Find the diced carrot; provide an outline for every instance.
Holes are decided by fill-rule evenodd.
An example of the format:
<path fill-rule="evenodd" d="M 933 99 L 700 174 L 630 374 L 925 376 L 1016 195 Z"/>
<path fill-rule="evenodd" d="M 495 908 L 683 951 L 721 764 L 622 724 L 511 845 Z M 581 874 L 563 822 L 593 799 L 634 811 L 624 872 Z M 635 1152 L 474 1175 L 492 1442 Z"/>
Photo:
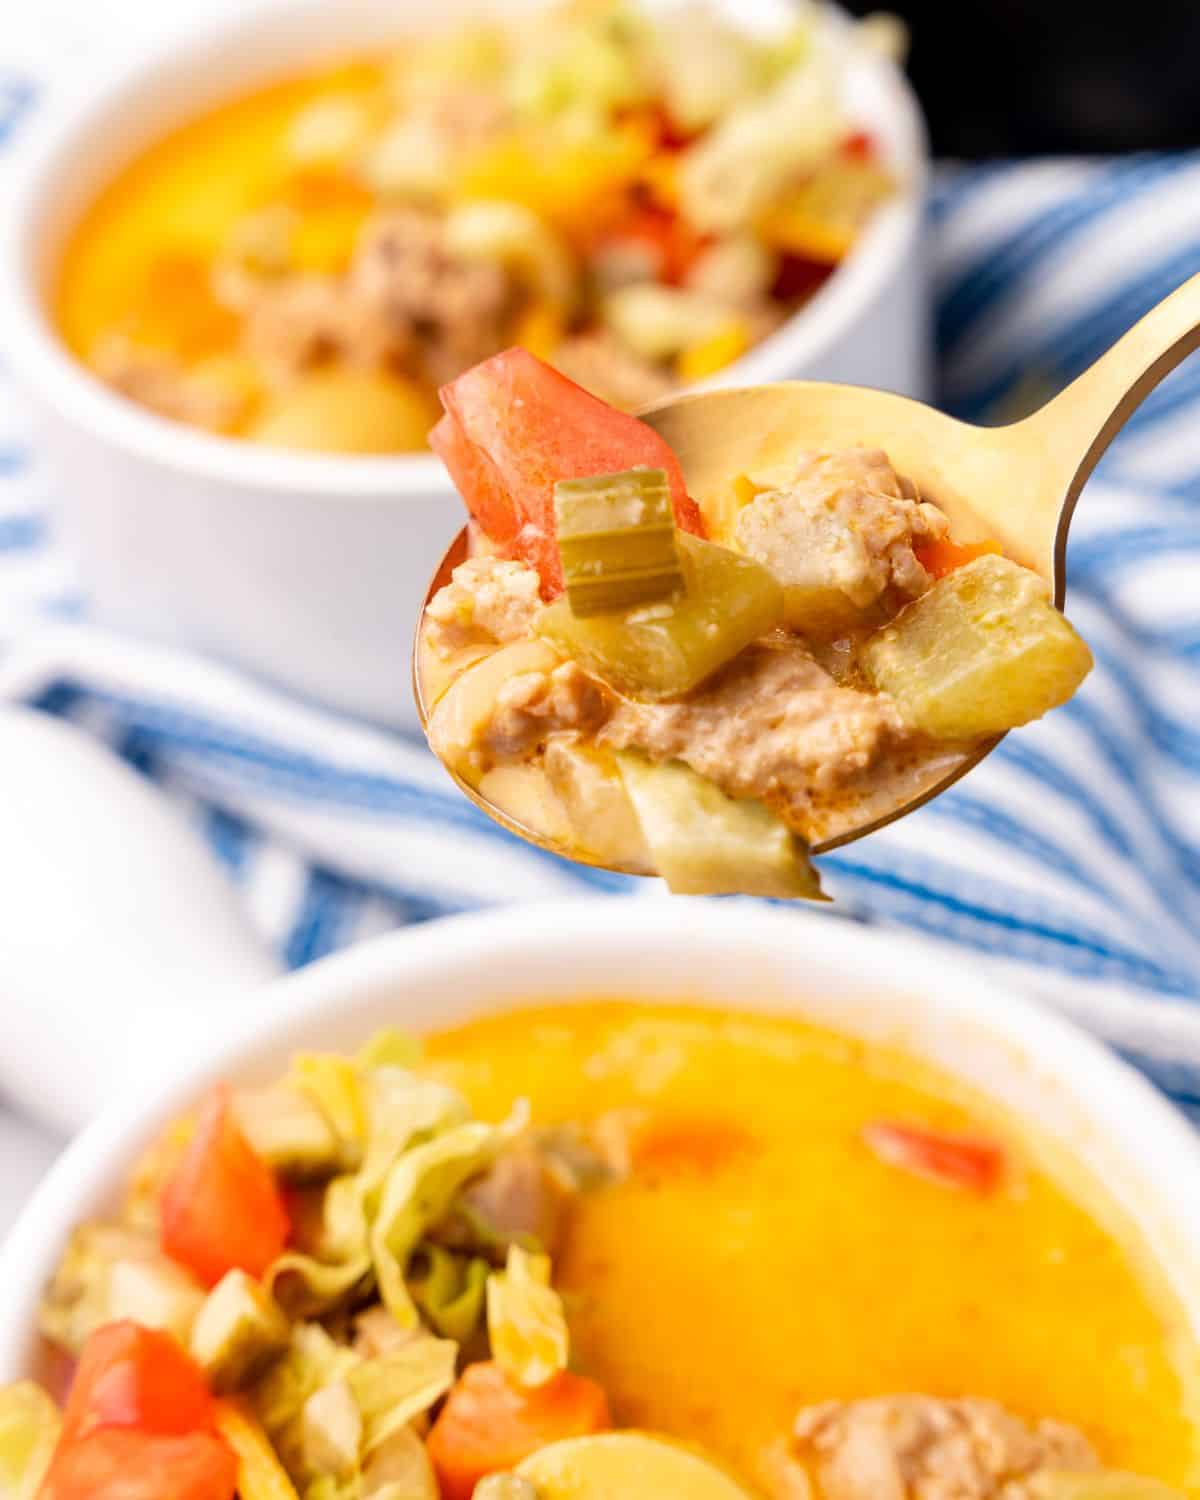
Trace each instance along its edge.
<path fill-rule="evenodd" d="M 913 547 L 914 555 L 923 567 L 936 578 L 941 578 L 981 556 L 1001 553 L 1000 545 L 992 541 L 961 544 L 947 538 L 919 540 Z"/>
<path fill-rule="evenodd" d="M 512 1468 L 527 1456 L 552 1442 L 606 1430 L 612 1425 L 606 1394 L 596 1382 L 564 1370 L 540 1387 L 527 1389 L 513 1385 L 494 1361 L 468 1365 L 451 1392 L 430 1433 L 426 1446 L 438 1479 L 442 1500 L 470 1500 L 478 1481 L 489 1474 Z"/>
<path fill-rule="evenodd" d="M 228 1087 L 215 1088 L 200 1111 L 194 1136 L 164 1188 L 161 1199 L 161 1243 L 166 1254 L 188 1268 L 208 1286 L 215 1285 L 230 1269 L 239 1268 L 258 1278 L 285 1248 L 290 1226 L 282 1195 L 273 1175 L 242 1134 L 232 1116 Z"/>
<path fill-rule="evenodd" d="M 966 1189 L 985 1196 L 999 1186 L 1005 1172 L 1006 1154 L 1002 1145 L 986 1138 L 945 1133 L 919 1126 L 893 1122 L 875 1122 L 864 1128 L 863 1138 L 869 1149 L 885 1164 L 905 1170 L 941 1184 Z"/>

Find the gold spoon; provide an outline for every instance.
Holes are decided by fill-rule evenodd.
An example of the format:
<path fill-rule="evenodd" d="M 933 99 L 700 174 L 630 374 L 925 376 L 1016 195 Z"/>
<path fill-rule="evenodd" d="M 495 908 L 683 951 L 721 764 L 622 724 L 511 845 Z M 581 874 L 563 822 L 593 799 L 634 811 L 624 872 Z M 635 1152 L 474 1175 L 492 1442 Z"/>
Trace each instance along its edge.
<path fill-rule="evenodd" d="M 802 452 L 864 445 L 884 449 L 897 472 L 913 479 L 922 496 L 946 512 L 957 541 L 994 539 L 1012 559 L 1035 571 L 1050 585 L 1056 607 L 1064 607 L 1067 532 L 1083 486 L 1109 444 L 1143 400 L 1200 342 L 1200 278 L 1198 274 L 1160 303 L 1070 385 L 1031 416 L 1005 427 L 983 428 L 963 423 L 909 398 L 858 387 L 804 381 L 682 394 L 639 414 L 665 438 L 679 458 L 692 495 L 712 494 L 732 475 L 787 463 Z M 944 775 L 888 811 L 812 847 L 819 855 L 885 826 L 937 796 L 990 753 L 1003 735 L 979 744 Z M 492 818 L 528 842 L 589 864 L 601 863 L 514 818 L 451 771 L 463 793 Z M 465 528 L 454 540 L 433 577 L 426 603 L 468 554 Z M 420 721 L 427 729 L 430 706 L 423 696 L 418 647 L 414 654 L 414 687 Z"/>

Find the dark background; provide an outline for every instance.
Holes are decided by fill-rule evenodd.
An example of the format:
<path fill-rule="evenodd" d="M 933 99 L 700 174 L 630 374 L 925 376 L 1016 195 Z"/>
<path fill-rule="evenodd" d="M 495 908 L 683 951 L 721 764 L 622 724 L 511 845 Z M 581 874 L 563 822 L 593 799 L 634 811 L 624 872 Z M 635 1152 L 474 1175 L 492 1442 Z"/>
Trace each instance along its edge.
<path fill-rule="evenodd" d="M 913 42 L 909 71 L 929 118 L 935 152 L 942 156 L 977 157 L 1065 152 L 1107 152 L 1200 145 L 1200 0 L 1133 0 L 1119 6 L 1099 0 L 983 0 L 848 0 L 850 10 L 862 15 L 882 8 L 903 16 L 911 27 Z"/>

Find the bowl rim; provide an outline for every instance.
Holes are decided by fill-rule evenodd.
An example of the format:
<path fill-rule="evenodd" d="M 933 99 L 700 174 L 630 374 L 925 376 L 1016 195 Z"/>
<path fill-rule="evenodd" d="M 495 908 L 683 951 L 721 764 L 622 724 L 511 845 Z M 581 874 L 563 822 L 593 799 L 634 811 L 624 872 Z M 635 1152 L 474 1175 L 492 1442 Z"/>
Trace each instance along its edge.
<path fill-rule="evenodd" d="M 313 0 L 261 0 L 244 8 L 194 23 L 168 38 L 159 38 L 114 63 L 89 85 L 46 103 L 18 163 L 5 223 L 0 224 L 0 305 L 7 305 L 6 342 L 14 371 L 42 401 L 93 438 L 128 455 L 197 479 L 261 491 L 285 489 L 304 494 L 334 493 L 346 500 L 402 499 L 451 490 L 439 460 L 431 454 L 350 457 L 272 449 L 197 431 L 148 411 L 105 387 L 62 343 L 48 315 L 35 277 L 36 239 L 48 194 L 106 120 L 122 113 L 133 95 L 179 63 L 181 48 L 232 52 L 242 39 L 267 27 L 283 26 L 313 8 Z M 929 173 L 929 139 L 915 94 L 902 71 L 885 58 L 862 57 L 856 66 L 873 71 L 886 102 L 886 140 L 890 148 L 912 157 L 898 193 L 878 213 L 854 249 L 804 307 L 717 379 L 694 385 L 765 383 L 836 345 L 884 287 L 895 266 L 916 251 Z M 846 18 L 834 0 L 820 1 L 836 17 Z"/>
<path fill-rule="evenodd" d="M 1144 1076 L 1067 1016 L 982 976 L 943 944 L 818 913 L 779 910 L 740 902 L 625 897 L 581 899 L 486 909 L 394 932 L 338 954 L 266 986 L 263 1009 L 197 1054 L 162 1065 L 160 1078 L 141 1095 L 112 1106 L 80 1134 L 50 1170 L 0 1249 L 0 1384 L 29 1373 L 37 1346 L 34 1322 L 38 1300 L 71 1228 L 97 1207 L 153 1133 L 223 1075 L 273 1066 L 313 1030 L 375 1025 L 366 1014 L 390 985 L 409 996 L 429 991 L 429 1024 L 455 1024 L 458 1016 L 439 1017 L 436 996 L 465 979 L 468 1014 L 489 983 L 496 982 L 496 1003 L 551 995 L 562 964 L 622 948 L 656 978 L 646 994 L 687 995 L 688 981 L 662 983 L 656 959 L 670 970 L 671 955 L 701 949 L 705 964 L 728 965 L 744 955 L 782 954 L 785 963 L 802 955 L 817 977 L 807 1005 L 796 1008 L 825 1022 L 820 991 L 833 984 L 862 1015 L 875 996 L 901 1046 L 906 1031 L 894 1017 L 918 1015 L 1006 1054 L 1014 1069 L 1035 1075 L 1039 1091 L 1060 1093 L 1087 1118 L 1086 1133 L 1136 1162 L 1156 1209 L 1170 1205 L 1147 1239 L 1200 1266 L 1200 1192 L 1186 1192 L 1186 1179 L 1200 1184 L 1200 1136 Z M 1194 1336 L 1200 1339 L 1200 1297 L 1187 1308 Z M 762 1008 L 787 1013 L 786 1001 L 770 1000 Z"/>

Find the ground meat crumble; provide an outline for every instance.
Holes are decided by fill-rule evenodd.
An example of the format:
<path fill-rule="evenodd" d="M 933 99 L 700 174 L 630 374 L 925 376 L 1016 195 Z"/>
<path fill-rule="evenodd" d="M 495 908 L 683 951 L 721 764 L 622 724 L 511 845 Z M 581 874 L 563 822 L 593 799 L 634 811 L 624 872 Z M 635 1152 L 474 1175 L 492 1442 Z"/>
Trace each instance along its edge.
<path fill-rule="evenodd" d="M 978 1398 L 943 1400 L 921 1395 L 898 1395 L 856 1401 L 824 1403 L 801 1411 L 794 1428 L 795 1448 L 801 1457 L 813 1459 L 823 1500 L 1036 1500 L 1036 1487 L 1029 1484 L 1041 1470 L 1091 1471 L 1100 1467 L 1091 1446 L 1077 1429 L 1052 1421 L 1024 1422 L 996 1402 Z"/>

